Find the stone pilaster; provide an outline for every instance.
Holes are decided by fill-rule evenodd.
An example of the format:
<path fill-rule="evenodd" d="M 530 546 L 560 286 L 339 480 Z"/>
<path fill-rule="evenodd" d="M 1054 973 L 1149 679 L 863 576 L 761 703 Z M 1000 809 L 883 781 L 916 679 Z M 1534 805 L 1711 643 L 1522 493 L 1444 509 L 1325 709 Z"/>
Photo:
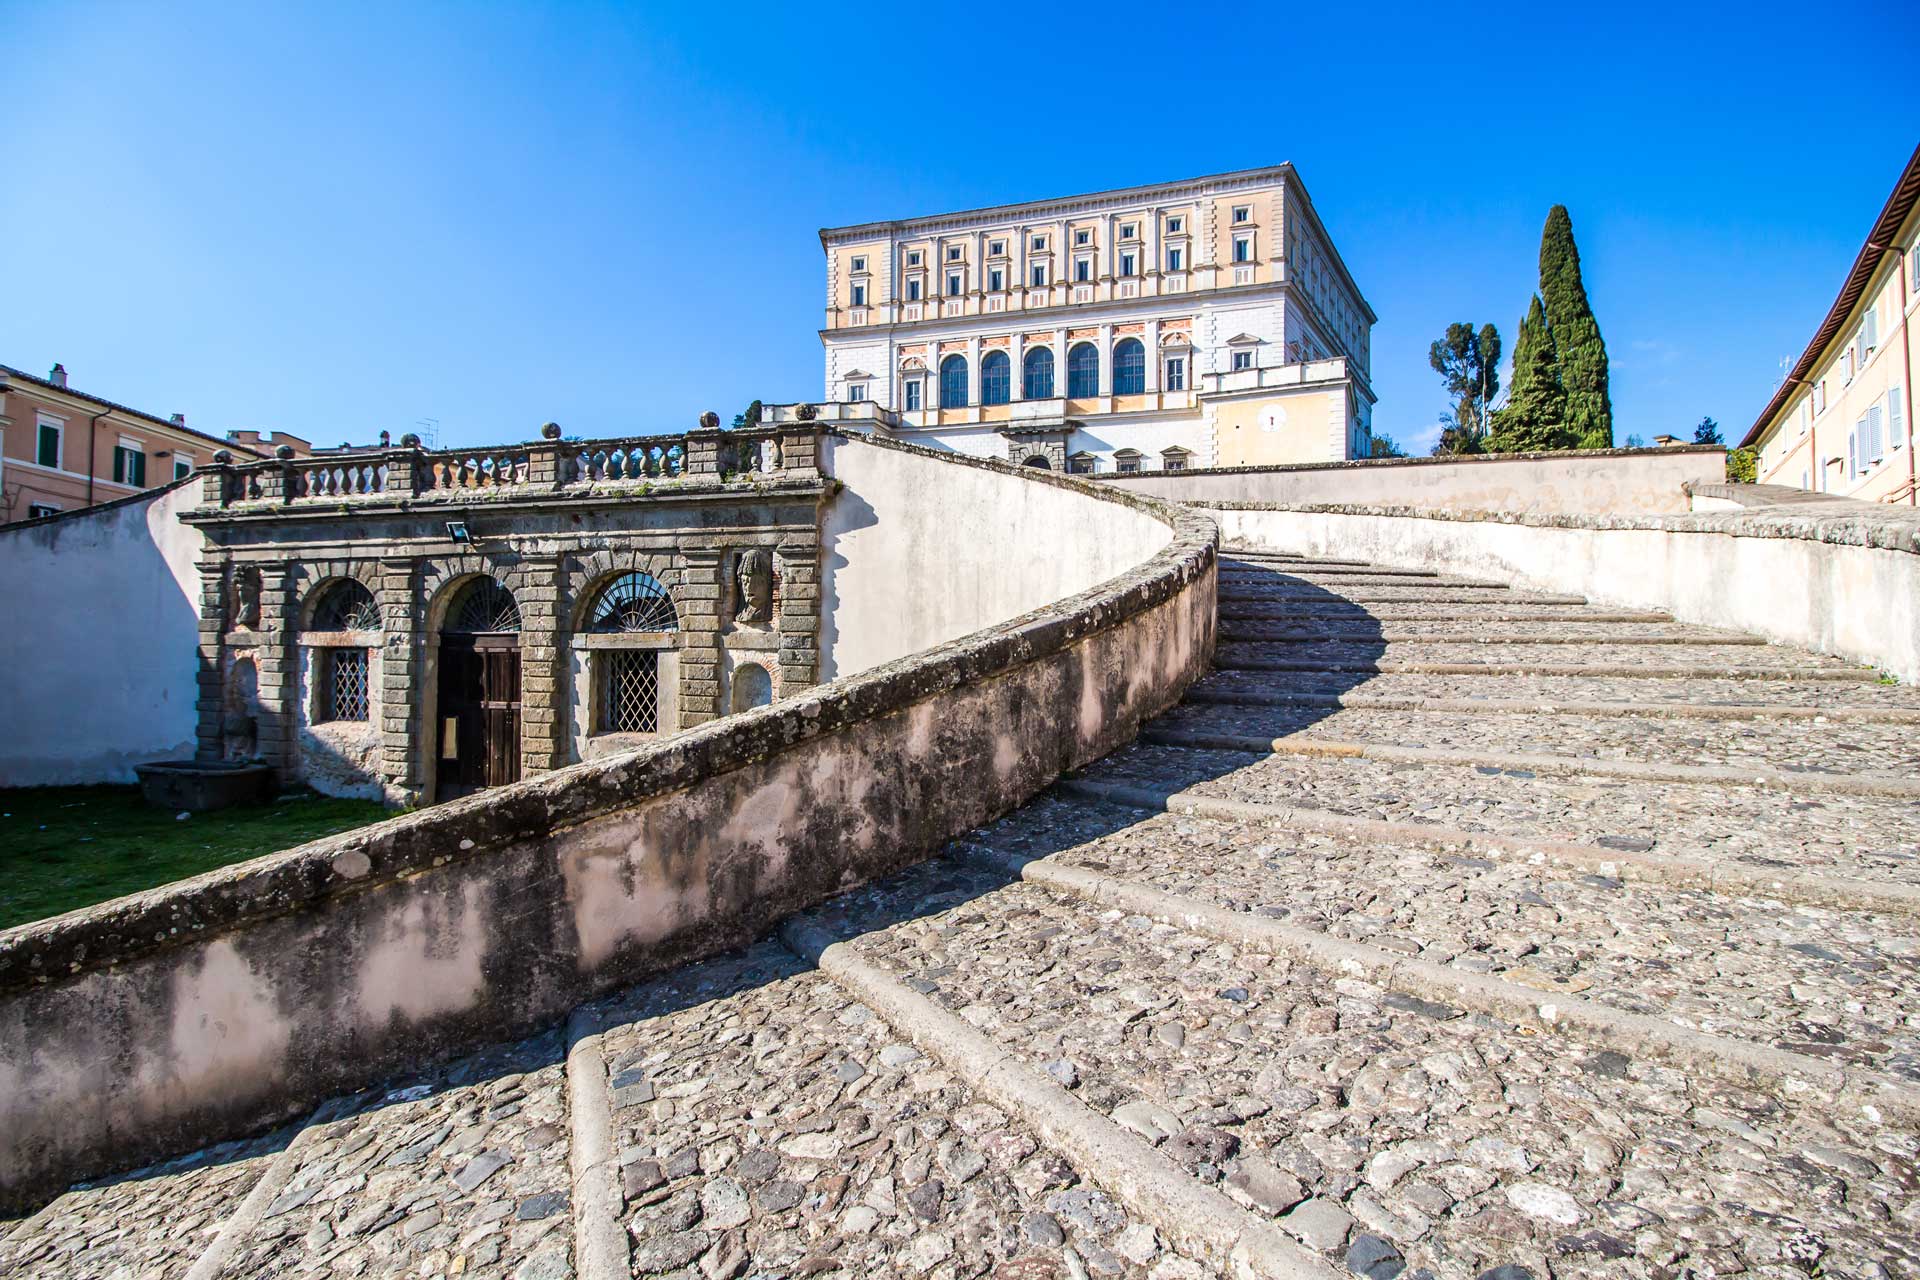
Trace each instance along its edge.
<path fill-rule="evenodd" d="M 227 590 L 226 581 L 227 561 L 204 558 L 199 564 L 200 588 L 197 654 L 196 760 L 217 761 L 224 754 L 224 668 L 222 643 L 226 625 Z"/>
<path fill-rule="evenodd" d="M 782 694 L 786 696 L 817 683 L 820 588 L 818 547 L 810 543 L 782 544 L 778 549 L 780 580 L 778 627 L 780 634 L 779 662 Z"/>
<path fill-rule="evenodd" d="M 383 777 L 390 800 L 418 800 L 424 783 L 424 743 L 434 739 L 418 714 L 423 701 L 417 689 L 418 674 L 423 668 L 423 655 L 419 630 L 420 611 L 416 601 L 416 574 L 413 559 L 401 557 L 382 560 L 376 597 L 383 623 L 383 648 L 379 702 Z"/>
<path fill-rule="evenodd" d="M 679 654 L 679 691 L 680 728 L 688 728 L 715 718 L 720 712 L 720 615 L 724 594 L 722 576 L 727 562 L 724 550 L 703 548 L 684 551 L 680 588 L 674 593 L 679 614 L 682 643 Z"/>
<path fill-rule="evenodd" d="M 257 750 L 262 759 L 280 769 L 283 782 L 291 780 L 297 756 L 298 655 L 294 648 L 295 576 L 290 562 L 260 564 L 261 582 L 259 637 L 259 722 L 257 728 Z"/>
<path fill-rule="evenodd" d="M 521 745 L 523 777 L 548 771 L 565 764 L 564 699 L 560 691 L 562 555 L 528 556 L 516 594 L 521 614 Z"/>

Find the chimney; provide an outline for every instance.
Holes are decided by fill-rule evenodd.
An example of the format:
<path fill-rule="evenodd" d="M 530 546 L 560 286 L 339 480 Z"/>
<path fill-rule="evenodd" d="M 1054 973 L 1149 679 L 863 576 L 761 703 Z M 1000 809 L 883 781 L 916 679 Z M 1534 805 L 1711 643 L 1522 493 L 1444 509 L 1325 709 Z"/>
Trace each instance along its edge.
<path fill-rule="evenodd" d="M 176 412 L 170 415 L 170 420 L 174 425 L 182 427 L 186 426 L 186 418 L 184 414 Z"/>
<path fill-rule="evenodd" d="M 63 364 L 56 362 L 49 374 L 49 381 L 62 388 L 66 388 L 68 384 L 67 372 Z"/>

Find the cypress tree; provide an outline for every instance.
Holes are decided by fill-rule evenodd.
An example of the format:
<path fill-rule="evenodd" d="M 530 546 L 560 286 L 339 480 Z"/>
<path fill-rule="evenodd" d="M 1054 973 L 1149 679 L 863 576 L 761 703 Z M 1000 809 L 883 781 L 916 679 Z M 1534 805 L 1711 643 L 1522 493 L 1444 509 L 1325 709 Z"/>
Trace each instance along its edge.
<path fill-rule="evenodd" d="M 1607 354 L 1583 284 L 1580 262 L 1568 212 L 1563 205 L 1551 208 L 1543 233 L 1540 255 L 1540 278 L 1546 318 L 1558 356 L 1560 380 L 1566 399 L 1566 423 L 1572 432 L 1576 447 L 1601 448 L 1612 447 L 1612 423 Z"/>
<path fill-rule="evenodd" d="M 1560 367 L 1554 337 L 1543 310 L 1541 299 L 1536 293 L 1519 328 L 1514 350 L 1513 376 L 1508 404 L 1492 415 L 1492 433 L 1487 441 L 1487 449 L 1497 452 L 1525 452 L 1574 447 L 1575 437 L 1567 422 L 1567 398 L 1560 381 Z"/>

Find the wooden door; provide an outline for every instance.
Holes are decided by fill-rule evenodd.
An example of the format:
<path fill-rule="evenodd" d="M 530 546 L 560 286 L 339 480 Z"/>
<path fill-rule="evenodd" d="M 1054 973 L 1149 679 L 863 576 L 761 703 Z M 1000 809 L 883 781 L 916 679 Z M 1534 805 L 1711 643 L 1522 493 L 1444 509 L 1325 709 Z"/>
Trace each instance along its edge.
<path fill-rule="evenodd" d="M 517 635 L 443 635 L 440 654 L 438 728 L 439 753 L 436 798 L 447 799 L 518 780 L 520 773 L 520 658 Z"/>

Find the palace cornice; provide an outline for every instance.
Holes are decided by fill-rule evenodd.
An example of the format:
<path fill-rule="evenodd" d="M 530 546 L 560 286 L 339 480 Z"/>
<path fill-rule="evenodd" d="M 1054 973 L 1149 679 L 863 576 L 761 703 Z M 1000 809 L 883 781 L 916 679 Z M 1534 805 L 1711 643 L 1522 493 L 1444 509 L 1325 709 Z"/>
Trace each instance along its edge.
<path fill-rule="evenodd" d="M 937 317 L 911 322 L 895 322 L 817 331 L 824 345 L 836 340 L 887 339 L 914 341 L 970 335 L 982 329 L 1019 331 L 1025 328 L 1057 327 L 1060 320 L 1082 320 L 1096 324 L 1115 317 L 1131 320 L 1197 315 L 1205 306 L 1291 299 L 1304 304 L 1304 296 L 1290 280 L 1249 285 L 1226 286 L 1147 298 L 1119 299 L 953 317 Z"/>
<path fill-rule="evenodd" d="M 1161 183 L 894 220 L 820 229 L 819 235 L 823 248 L 887 235 L 900 236 L 963 229 L 981 229 L 984 224 L 1013 220 L 1054 218 L 1077 213 L 1099 213 L 1149 201 L 1171 201 L 1269 185 L 1297 183 L 1298 179 L 1291 162 L 1273 166 L 1235 171 Z"/>

